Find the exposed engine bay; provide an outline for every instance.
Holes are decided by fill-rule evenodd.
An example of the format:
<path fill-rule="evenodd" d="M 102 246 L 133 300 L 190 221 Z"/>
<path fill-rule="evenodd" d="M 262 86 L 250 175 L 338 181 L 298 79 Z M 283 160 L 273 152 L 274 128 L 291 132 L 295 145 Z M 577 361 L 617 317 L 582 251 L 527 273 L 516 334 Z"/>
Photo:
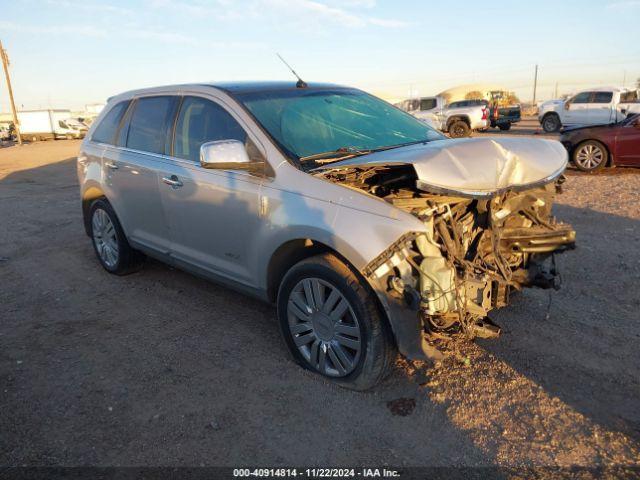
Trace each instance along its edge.
<path fill-rule="evenodd" d="M 387 290 L 387 294 L 395 297 L 420 314 L 425 332 L 433 334 L 464 333 L 468 338 L 497 336 L 499 329 L 487 318 L 489 311 L 508 305 L 511 292 L 527 287 L 559 288 L 560 278 L 555 265 L 555 254 L 575 247 L 575 232 L 571 226 L 557 221 L 550 213 L 555 195 L 561 191 L 563 176 L 523 189 L 506 189 L 487 195 L 470 195 L 436 190 L 420 182 L 412 165 L 396 165 L 357 166 L 323 171 L 320 175 L 333 182 L 371 194 L 415 216 L 425 224 L 427 231 L 406 234 L 367 266 L 363 274 L 368 277 L 375 277 Z"/>

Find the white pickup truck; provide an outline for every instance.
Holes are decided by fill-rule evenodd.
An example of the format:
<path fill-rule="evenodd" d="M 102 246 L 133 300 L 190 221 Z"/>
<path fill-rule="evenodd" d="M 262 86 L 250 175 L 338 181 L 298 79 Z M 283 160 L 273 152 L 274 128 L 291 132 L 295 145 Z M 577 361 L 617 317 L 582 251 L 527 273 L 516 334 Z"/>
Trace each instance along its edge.
<path fill-rule="evenodd" d="M 419 119 L 424 121 L 435 128 L 444 132 L 448 132 L 451 137 L 456 138 L 469 136 L 471 131 L 487 129 L 490 125 L 489 112 L 488 106 L 484 105 L 479 105 L 452 107 L 447 106 L 444 98 L 440 96 L 426 97 L 406 100 L 397 105 L 402 109 Z"/>
<path fill-rule="evenodd" d="M 555 132 L 565 127 L 596 125 L 616 123 L 622 120 L 632 113 L 640 113 L 640 103 L 638 103 L 638 90 L 615 87 L 599 87 L 579 92 L 566 100 L 552 100 L 541 104 L 539 108 L 538 119 L 545 132 Z"/>

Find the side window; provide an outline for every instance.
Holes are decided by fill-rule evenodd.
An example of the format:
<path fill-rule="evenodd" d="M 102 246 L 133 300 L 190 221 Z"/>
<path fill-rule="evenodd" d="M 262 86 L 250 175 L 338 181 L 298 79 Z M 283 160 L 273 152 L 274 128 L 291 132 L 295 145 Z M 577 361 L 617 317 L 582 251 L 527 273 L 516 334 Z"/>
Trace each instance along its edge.
<path fill-rule="evenodd" d="M 125 101 L 119 103 L 112 108 L 106 115 L 97 127 L 92 136 L 92 140 L 100 143 L 113 144 L 115 135 L 123 115 L 129 105 L 129 101 Z"/>
<path fill-rule="evenodd" d="M 573 98 L 570 103 L 579 104 L 589 103 L 592 92 L 582 92 L 573 97 Z"/>
<path fill-rule="evenodd" d="M 165 153 L 165 146 L 167 142 L 167 138 L 173 118 L 176 97 L 166 96 L 158 96 L 154 97 L 144 97 L 137 100 L 131 119 L 126 143 L 128 148 L 154 153 Z"/>
<path fill-rule="evenodd" d="M 425 99 L 421 99 L 420 102 L 420 110 L 424 111 L 425 110 L 430 110 L 436 107 L 436 99 L 432 98 L 429 98 Z"/>
<path fill-rule="evenodd" d="M 633 90 L 635 91 L 630 91 L 621 93 L 620 100 L 621 103 L 627 103 L 634 102 L 638 100 L 638 95 L 637 91 Z"/>
<path fill-rule="evenodd" d="M 195 162 L 199 161 L 199 155 L 200 147 L 203 143 L 212 141 L 233 139 L 246 143 L 247 135 L 245 131 L 229 113 L 220 106 L 213 102 L 203 98 L 186 96 L 183 101 L 176 124 L 174 147 L 174 156 L 190 160 Z"/>
<path fill-rule="evenodd" d="M 594 95 L 591 101 L 591 103 L 607 104 L 611 103 L 613 96 L 613 92 L 594 92 Z"/>

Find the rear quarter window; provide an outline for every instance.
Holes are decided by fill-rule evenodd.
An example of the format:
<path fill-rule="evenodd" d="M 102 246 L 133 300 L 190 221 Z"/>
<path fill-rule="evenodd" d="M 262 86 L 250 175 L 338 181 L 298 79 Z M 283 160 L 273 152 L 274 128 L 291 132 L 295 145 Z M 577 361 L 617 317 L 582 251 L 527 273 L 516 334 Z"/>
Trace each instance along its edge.
<path fill-rule="evenodd" d="M 97 127 L 92 136 L 92 140 L 97 142 L 109 144 L 115 144 L 115 135 L 122 118 L 129 104 L 129 101 L 124 101 L 115 105 L 106 115 Z"/>
<path fill-rule="evenodd" d="M 611 92 L 594 92 L 592 103 L 603 103 L 607 104 L 612 102 L 613 93 Z"/>

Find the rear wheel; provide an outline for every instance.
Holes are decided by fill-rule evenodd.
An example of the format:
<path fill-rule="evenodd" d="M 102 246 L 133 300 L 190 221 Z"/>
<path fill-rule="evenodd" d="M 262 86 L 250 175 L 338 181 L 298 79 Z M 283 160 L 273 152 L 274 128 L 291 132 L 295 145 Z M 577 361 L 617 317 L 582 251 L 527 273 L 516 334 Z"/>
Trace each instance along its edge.
<path fill-rule="evenodd" d="M 511 123 L 502 123 L 498 125 L 498 128 L 502 131 L 506 131 L 510 130 L 511 126 Z"/>
<path fill-rule="evenodd" d="M 560 129 L 561 125 L 560 119 L 556 113 L 551 113 L 544 116 L 542 122 L 542 127 L 545 132 L 550 133 L 556 132 Z"/>
<path fill-rule="evenodd" d="M 281 333 L 295 361 L 305 368 L 317 373 L 344 387 L 356 390 L 365 390 L 373 387 L 387 375 L 395 357 L 395 349 L 373 293 L 345 264 L 333 255 L 327 254 L 304 259 L 289 270 L 279 288 L 277 304 Z"/>
<path fill-rule="evenodd" d="M 142 263 L 143 255 L 130 247 L 115 213 L 109 202 L 104 199 L 98 199 L 91 205 L 89 216 L 90 220 L 89 227 L 95 253 L 102 266 L 109 272 L 118 275 L 125 275 L 138 270 Z"/>
<path fill-rule="evenodd" d="M 608 159 L 608 153 L 604 145 L 597 141 L 593 140 L 589 140 L 578 145 L 573 152 L 573 161 L 576 167 L 580 170 L 589 172 L 598 170 L 603 168 L 606 166 Z"/>
<path fill-rule="evenodd" d="M 448 130 L 451 137 L 456 138 L 468 137 L 471 131 L 469 125 L 465 122 L 461 120 L 457 120 L 450 125 Z"/>

